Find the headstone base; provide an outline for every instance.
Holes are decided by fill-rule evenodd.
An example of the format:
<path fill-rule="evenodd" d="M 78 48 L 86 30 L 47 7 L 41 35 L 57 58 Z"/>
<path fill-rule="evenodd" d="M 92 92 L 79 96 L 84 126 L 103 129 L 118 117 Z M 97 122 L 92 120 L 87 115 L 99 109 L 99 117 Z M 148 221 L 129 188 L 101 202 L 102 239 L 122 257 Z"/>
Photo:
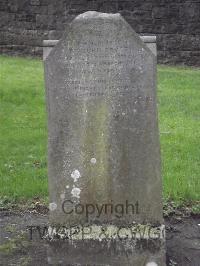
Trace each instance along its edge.
<path fill-rule="evenodd" d="M 86 228 L 74 227 L 66 230 L 64 235 L 59 228 L 60 233 L 54 229 L 50 228 L 48 238 L 48 261 L 49 265 L 69 265 L 73 266 L 77 265 L 98 266 L 109 265 L 122 266 L 165 266 L 165 231 L 164 226 L 158 227 L 143 226 L 135 225 L 131 227 L 124 228 L 111 225 L 109 226 L 91 226 Z"/>

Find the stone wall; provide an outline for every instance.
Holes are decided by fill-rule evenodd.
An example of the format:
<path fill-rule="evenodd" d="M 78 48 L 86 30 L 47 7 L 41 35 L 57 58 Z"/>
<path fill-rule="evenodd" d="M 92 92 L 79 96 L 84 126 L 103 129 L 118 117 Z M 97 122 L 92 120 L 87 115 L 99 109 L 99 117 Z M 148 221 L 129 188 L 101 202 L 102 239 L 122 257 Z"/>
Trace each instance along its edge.
<path fill-rule="evenodd" d="M 42 52 L 42 43 L 43 39 L 59 39 L 66 24 L 70 22 L 77 14 L 90 10 L 112 13 L 120 12 L 138 33 L 146 35 L 153 34 L 157 35 L 158 53 L 158 61 L 161 63 L 196 65 L 200 66 L 200 0 L 131 0 L 38 0 L 0 0 L 0 53 L 23 55 L 41 56 Z"/>

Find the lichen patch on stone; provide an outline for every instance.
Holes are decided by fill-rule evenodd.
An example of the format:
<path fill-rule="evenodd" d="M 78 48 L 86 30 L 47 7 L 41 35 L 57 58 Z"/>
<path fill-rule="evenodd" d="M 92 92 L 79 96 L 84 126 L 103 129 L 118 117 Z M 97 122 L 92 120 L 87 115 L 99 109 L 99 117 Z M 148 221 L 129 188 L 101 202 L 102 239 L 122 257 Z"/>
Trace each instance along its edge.
<path fill-rule="evenodd" d="M 53 202 L 49 204 L 49 210 L 51 211 L 55 211 L 57 208 L 57 204 L 54 202 Z"/>
<path fill-rule="evenodd" d="M 79 188 L 75 187 L 74 187 L 71 192 L 72 196 L 76 198 L 80 198 L 80 194 L 81 190 Z"/>
<path fill-rule="evenodd" d="M 93 164 L 96 164 L 97 161 L 96 158 L 91 158 L 90 162 Z"/>
<path fill-rule="evenodd" d="M 77 181 L 81 176 L 80 172 L 78 170 L 74 170 L 71 174 L 71 176 L 75 183 L 76 181 L 77 183 Z"/>

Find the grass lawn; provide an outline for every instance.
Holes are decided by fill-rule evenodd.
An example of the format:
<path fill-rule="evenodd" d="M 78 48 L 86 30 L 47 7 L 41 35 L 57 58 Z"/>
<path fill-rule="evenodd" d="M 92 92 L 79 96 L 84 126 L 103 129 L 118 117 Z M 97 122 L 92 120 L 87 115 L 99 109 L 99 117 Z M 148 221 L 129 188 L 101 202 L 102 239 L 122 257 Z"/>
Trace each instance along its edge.
<path fill-rule="evenodd" d="M 47 139 L 44 82 L 42 61 L 35 59 L 29 59 L 0 56 L 0 152 L 0 198 L 14 200 L 22 198 L 26 199 L 36 197 L 45 198 L 48 194 L 47 178 L 46 145 Z M 199 139 L 200 135 L 200 69 L 176 67 L 158 66 L 158 86 L 159 112 L 162 158 L 163 168 L 163 183 L 164 195 L 166 199 L 190 201 L 195 201 L 200 199 L 200 143 Z"/>
<path fill-rule="evenodd" d="M 43 196 L 47 195 L 47 181 L 46 158 L 46 144 L 47 134 L 46 125 L 45 102 L 44 86 L 42 62 L 38 60 L 34 60 L 19 58 L 5 57 L 1 56 L 0 59 L 0 148 L 0 196 L 6 196 L 13 199 L 22 197 L 27 198 L 35 196 Z"/>

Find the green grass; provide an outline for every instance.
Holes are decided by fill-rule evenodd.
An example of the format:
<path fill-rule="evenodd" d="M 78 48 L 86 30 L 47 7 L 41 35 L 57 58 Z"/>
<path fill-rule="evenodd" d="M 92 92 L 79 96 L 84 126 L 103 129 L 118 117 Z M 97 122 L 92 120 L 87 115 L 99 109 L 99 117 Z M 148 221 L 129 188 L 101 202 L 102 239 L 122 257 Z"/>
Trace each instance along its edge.
<path fill-rule="evenodd" d="M 0 156 L 0 195 L 15 198 L 29 198 L 38 195 L 42 197 L 47 195 L 47 181 L 46 158 L 46 144 L 47 138 L 45 104 L 44 86 L 42 62 L 38 60 L 0 56 L 0 145 L 1 149 Z"/>
<path fill-rule="evenodd" d="M 178 200 L 182 199 L 186 201 L 199 200 L 200 196 L 200 152 L 199 148 L 200 124 L 200 69 L 177 67 L 172 67 L 160 66 L 158 69 L 158 86 L 159 108 L 159 120 L 161 140 L 162 161 L 163 169 L 163 174 L 164 194 L 166 198 Z"/>
<path fill-rule="evenodd" d="M 46 157 L 46 145 L 47 139 L 45 101 L 43 70 L 42 61 L 35 59 L 29 59 L 0 56 L 0 145 L 1 149 L 0 156 L 0 197 L 14 199 L 38 197 L 44 198 L 48 195 L 47 182 Z M 200 170 L 200 154 L 199 147 L 200 125 L 200 69 L 176 67 L 158 66 L 158 84 L 159 112 L 161 144 L 163 171 L 163 179 L 164 195 L 166 199 L 192 201 L 199 200 L 200 188 L 199 178 Z"/>

